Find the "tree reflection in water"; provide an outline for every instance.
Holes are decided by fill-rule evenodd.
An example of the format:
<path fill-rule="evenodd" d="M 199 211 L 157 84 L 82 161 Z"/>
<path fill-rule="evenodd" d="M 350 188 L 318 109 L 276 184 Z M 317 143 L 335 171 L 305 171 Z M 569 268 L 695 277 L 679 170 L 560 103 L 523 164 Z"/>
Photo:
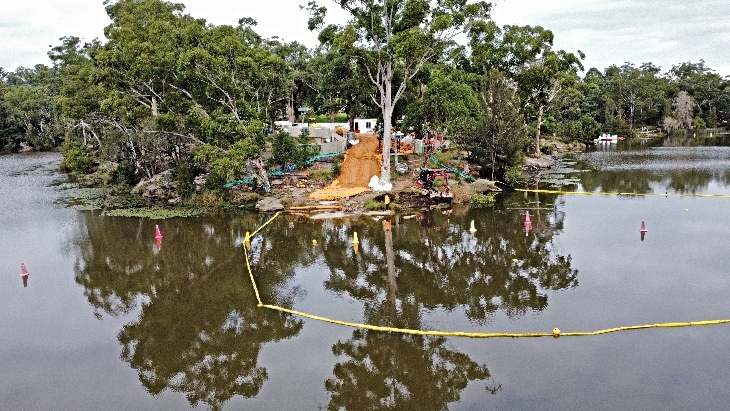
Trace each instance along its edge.
<path fill-rule="evenodd" d="M 526 239 L 521 219 L 524 199 L 504 199 L 501 213 L 468 212 L 458 217 L 456 225 L 450 222 L 452 211 L 420 213 L 413 222 L 402 220 L 397 223 L 384 223 L 382 235 L 371 225 L 359 226 L 361 252 L 354 256 L 328 252 L 346 245 L 355 227 L 325 226 L 327 242 L 324 255 L 331 272 L 325 286 L 334 293 L 351 295 L 363 304 L 365 323 L 398 328 L 423 329 L 423 311 L 464 307 L 469 320 L 483 324 L 500 309 L 513 318 L 530 310 L 539 311 L 547 307 L 547 291 L 577 287 L 577 271 L 570 268 L 570 256 L 557 255 L 552 246 L 552 238 L 562 227 L 563 214 L 555 208 L 545 215 L 536 196 L 536 219 L 533 234 Z M 472 361 L 467 355 L 448 348 L 442 338 L 402 335 L 355 330 L 351 339 L 334 345 L 333 354 L 347 358 L 335 366 L 333 378 L 327 380 L 325 386 L 332 396 L 328 409 L 400 409 L 437 410 L 446 409 L 448 403 L 459 400 L 460 393 L 470 381 L 491 379 L 488 368 Z M 476 240 L 472 238 L 468 222 L 472 216 L 480 219 L 481 225 L 487 227 Z M 502 387 L 487 381 L 486 390 L 494 394 Z"/>
<path fill-rule="evenodd" d="M 276 219 L 251 241 L 250 261 L 263 302 L 293 308 L 298 298 L 306 294 L 294 280 L 300 267 L 324 263 L 330 270 L 323 287 L 332 295 L 350 295 L 363 308 L 363 321 L 376 325 L 416 329 L 426 328 L 429 311 L 462 309 L 468 321 L 484 325 L 500 310 L 512 317 L 547 308 L 547 292 L 577 286 L 577 272 L 570 267 L 570 257 L 555 253 L 551 238 L 562 229 L 562 215 L 556 208 L 541 208 L 530 203 L 533 226 L 526 238 L 522 223 L 526 200 L 515 195 L 503 199 L 497 209 L 488 211 L 462 210 L 425 212 L 413 218 L 400 217 L 391 221 L 390 230 L 370 219 L 315 221 L 284 215 Z M 158 222 L 166 242 L 160 250 L 154 242 L 154 221 L 103 217 L 87 214 L 75 275 L 96 313 L 117 316 L 139 309 L 139 319 L 124 326 L 118 335 L 123 357 L 138 373 L 143 386 L 154 396 L 168 390 L 184 393 L 192 405 L 202 402 L 217 410 L 235 396 L 250 398 L 258 395 L 269 375 L 258 359 L 264 345 L 299 335 L 305 322 L 296 317 L 258 307 L 241 251 L 244 236 L 269 218 L 260 215 L 197 219 L 177 219 Z M 340 358 L 324 388 L 331 394 L 329 409 L 445 409 L 471 381 L 486 380 L 485 389 L 494 394 L 501 386 L 492 382 L 488 368 L 448 346 L 449 339 L 358 330 L 348 340 L 335 343 L 333 353 Z M 350 246 L 355 231 L 360 235 L 360 252 L 356 255 Z M 474 238 L 469 232 L 469 220 L 477 220 L 479 230 Z M 554 204 L 555 196 L 543 198 L 543 204 Z M 322 239 L 314 248 L 312 238 Z"/>
<path fill-rule="evenodd" d="M 123 348 L 121 357 L 137 371 L 144 387 L 154 396 L 168 390 L 185 393 L 191 406 L 203 402 L 218 410 L 235 395 L 249 398 L 257 395 L 268 377 L 266 369 L 258 365 L 258 356 L 264 344 L 293 337 L 301 331 L 303 323 L 300 319 L 273 311 L 259 308 L 247 277 L 240 244 L 245 235 L 242 227 L 258 226 L 261 222 L 236 220 L 218 224 L 182 219 L 160 223 L 160 227 L 166 234 L 165 246 L 158 250 L 148 230 L 154 229 L 154 223 L 140 219 L 137 225 L 124 218 L 102 218 L 90 216 L 86 220 L 87 238 L 79 245 L 81 257 L 76 269 L 76 281 L 84 287 L 87 297 L 99 316 L 103 312 L 114 317 L 141 308 L 138 320 L 123 327 L 118 336 Z M 293 269 L 278 269 L 274 283 L 281 282 L 294 274 Z"/>

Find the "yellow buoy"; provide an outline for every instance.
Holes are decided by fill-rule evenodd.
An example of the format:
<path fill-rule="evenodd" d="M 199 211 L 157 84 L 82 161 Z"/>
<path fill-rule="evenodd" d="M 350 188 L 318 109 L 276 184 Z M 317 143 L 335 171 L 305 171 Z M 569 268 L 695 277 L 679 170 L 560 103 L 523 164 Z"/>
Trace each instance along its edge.
<path fill-rule="evenodd" d="M 561 333 L 560 329 L 556 327 L 556 328 L 553 329 L 552 332 L 554 338 L 559 338 Z"/>
<path fill-rule="evenodd" d="M 352 243 L 355 244 L 359 244 L 359 242 L 358 237 L 356 231 L 354 234 Z"/>
<path fill-rule="evenodd" d="M 317 245 L 317 240 L 315 239 L 312 240 L 312 245 Z"/>
<path fill-rule="evenodd" d="M 470 230 L 469 228 L 470 233 L 474 234 L 477 230 L 475 227 L 475 224 L 473 219 L 471 222 Z"/>
<path fill-rule="evenodd" d="M 244 245 L 247 249 L 250 249 L 251 245 L 250 238 L 250 233 L 247 231 L 245 236 Z"/>

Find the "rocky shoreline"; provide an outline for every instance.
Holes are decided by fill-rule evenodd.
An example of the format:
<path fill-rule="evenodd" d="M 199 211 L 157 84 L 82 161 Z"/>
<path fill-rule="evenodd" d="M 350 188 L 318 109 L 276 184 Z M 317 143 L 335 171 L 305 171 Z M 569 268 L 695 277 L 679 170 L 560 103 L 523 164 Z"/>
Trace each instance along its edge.
<path fill-rule="evenodd" d="M 326 185 L 323 181 L 313 181 L 309 178 L 314 170 L 321 173 L 332 169 L 332 163 L 327 161 L 311 165 L 307 170 L 298 171 L 272 181 L 272 191 L 266 194 L 246 185 L 233 186 L 230 190 L 230 202 L 237 207 L 265 213 L 269 213 L 303 207 L 310 209 L 297 212 L 312 218 L 337 218 L 364 215 L 391 215 L 400 210 L 425 209 L 445 206 L 437 201 L 432 201 L 414 189 L 418 171 L 424 162 L 423 156 L 410 156 L 405 160 L 409 170 L 393 179 L 393 189 L 388 192 L 367 191 L 353 196 L 333 201 L 322 201 L 310 199 L 310 194 Z M 169 207 L 184 206 L 184 202 L 177 192 L 177 186 L 170 172 L 166 172 L 141 182 L 131 189 L 131 194 L 140 196 L 152 202 Z M 472 182 L 454 179 L 450 183 L 454 204 L 466 204 L 474 194 L 492 194 L 502 191 L 495 182 L 483 179 Z M 527 158 L 522 168 L 524 184 L 533 184 L 537 179 L 541 171 L 555 166 L 557 159 L 565 152 L 570 151 L 565 147 L 557 147 L 558 154 Z M 386 193 L 392 202 L 390 210 L 378 209 L 372 210 L 373 203 L 383 203 Z M 195 180 L 196 192 L 203 192 L 205 181 L 203 176 Z"/>

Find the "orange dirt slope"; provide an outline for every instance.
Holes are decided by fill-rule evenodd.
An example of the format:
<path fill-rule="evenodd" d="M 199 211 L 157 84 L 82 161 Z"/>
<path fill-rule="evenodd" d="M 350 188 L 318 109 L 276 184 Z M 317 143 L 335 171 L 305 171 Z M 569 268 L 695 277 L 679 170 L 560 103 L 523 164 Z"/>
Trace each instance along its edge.
<path fill-rule="evenodd" d="M 359 143 L 351 147 L 345 154 L 344 160 L 342 164 L 341 172 L 337 179 L 329 186 L 325 188 L 314 192 L 310 194 L 310 199 L 319 200 L 335 200 L 350 197 L 371 190 L 368 186 L 372 176 L 380 176 L 382 158 L 379 149 L 379 140 L 374 135 L 361 135 L 359 139 Z"/>

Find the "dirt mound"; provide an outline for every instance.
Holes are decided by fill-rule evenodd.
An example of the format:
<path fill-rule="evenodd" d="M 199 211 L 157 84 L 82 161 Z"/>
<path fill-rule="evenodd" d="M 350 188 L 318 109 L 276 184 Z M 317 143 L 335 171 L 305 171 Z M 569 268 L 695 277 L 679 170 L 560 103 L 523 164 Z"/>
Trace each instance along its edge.
<path fill-rule="evenodd" d="M 381 155 L 379 152 L 379 140 L 374 136 L 361 136 L 358 143 L 350 148 L 346 153 L 342 165 L 341 172 L 337 179 L 332 184 L 333 187 L 345 187 L 350 188 L 359 187 L 363 187 L 367 188 L 372 176 L 379 176 L 381 169 Z"/>
<path fill-rule="evenodd" d="M 310 199 L 321 200 L 331 200 L 349 197 L 370 190 L 368 185 L 372 176 L 380 176 L 382 158 L 379 152 L 379 141 L 376 136 L 368 135 L 361 135 L 359 139 L 359 143 L 353 146 L 346 152 L 339 176 L 330 186 L 315 192 L 310 195 Z"/>

